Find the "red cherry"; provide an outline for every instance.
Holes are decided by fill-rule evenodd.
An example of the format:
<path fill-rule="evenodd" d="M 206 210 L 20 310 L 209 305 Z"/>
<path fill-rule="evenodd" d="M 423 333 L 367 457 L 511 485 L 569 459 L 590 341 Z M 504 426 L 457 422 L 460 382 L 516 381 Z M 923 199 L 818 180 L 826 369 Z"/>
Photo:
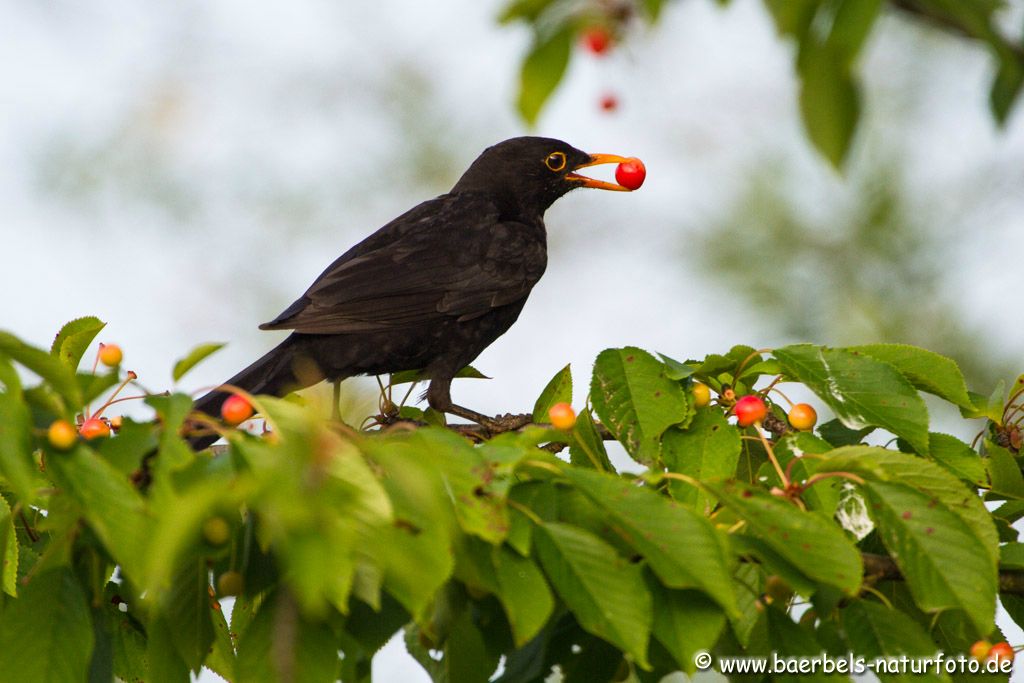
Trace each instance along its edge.
<path fill-rule="evenodd" d="M 626 161 L 619 164 L 616 169 L 615 176 L 617 182 L 630 190 L 635 190 L 641 187 L 645 180 L 646 174 L 646 170 L 642 161 L 636 158 L 631 158 Z"/>
<path fill-rule="evenodd" d="M 1004 641 L 993 645 L 989 651 L 987 657 L 987 661 L 1004 662 L 1013 662 L 1015 655 L 1014 648 L 1008 642 Z"/>
<path fill-rule="evenodd" d="M 576 421 L 576 415 L 571 405 L 564 402 L 553 405 L 549 410 L 549 417 L 552 425 L 557 429 L 564 430 L 568 430 L 572 429 Z"/>
<path fill-rule="evenodd" d="M 596 55 L 603 55 L 610 49 L 612 41 L 612 36 L 608 29 L 602 26 L 594 26 L 586 30 L 583 34 L 583 44 L 590 52 Z"/>
<path fill-rule="evenodd" d="M 79 433 L 87 440 L 92 440 L 98 438 L 110 436 L 110 428 L 101 420 L 97 418 L 91 418 L 84 421 L 79 428 Z"/>
<path fill-rule="evenodd" d="M 746 427 L 763 420 L 767 414 L 767 407 L 763 400 L 758 396 L 754 395 L 747 395 L 738 399 L 733 409 L 735 415 L 736 415 L 739 426 Z"/>
<path fill-rule="evenodd" d="M 248 400 L 237 394 L 233 394 L 225 400 L 221 408 L 221 415 L 224 421 L 231 425 L 237 425 L 251 417 L 254 411 Z"/>
<path fill-rule="evenodd" d="M 805 403 L 799 403 L 792 407 L 787 416 L 789 422 L 792 427 L 799 431 L 810 431 L 815 425 L 817 421 L 817 414 L 813 406 Z"/>
<path fill-rule="evenodd" d="M 616 95 L 609 93 L 602 96 L 599 103 L 601 110 L 610 113 L 615 111 L 620 104 Z"/>

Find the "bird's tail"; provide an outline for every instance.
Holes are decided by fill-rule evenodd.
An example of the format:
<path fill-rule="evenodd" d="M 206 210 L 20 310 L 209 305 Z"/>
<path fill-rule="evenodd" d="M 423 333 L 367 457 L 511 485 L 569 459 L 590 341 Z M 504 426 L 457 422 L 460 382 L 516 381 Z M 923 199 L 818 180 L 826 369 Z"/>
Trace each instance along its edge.
<path fill-rule="evenodd" d="M 290 392 L 306 387 L 321 379 L 313 373 L 302 372 L 303 359 L 299 351 L 299 339 L 292 335 L 247 367 L 223 383 L 241 389 L 253 394 L 267 394 L 277 396 L 283 396 Z M 214 390 L 195 400 L 194 409 L 215 418 L 219 418 L 221 406 L 232 393 L 224 391 Z M 189 439 L 191 446 L 198 451 L 217 441 L 218 435 L 197 436 Z"/>

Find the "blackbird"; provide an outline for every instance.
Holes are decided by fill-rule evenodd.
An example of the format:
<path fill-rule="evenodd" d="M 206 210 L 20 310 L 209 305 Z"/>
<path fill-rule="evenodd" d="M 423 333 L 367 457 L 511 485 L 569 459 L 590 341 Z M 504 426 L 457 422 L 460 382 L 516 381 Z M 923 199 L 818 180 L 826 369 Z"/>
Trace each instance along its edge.
<path fill-rule="evenodd" d="M 496 420 L 453 404 L 449 393 L 452 378 L 515 323 L 530 293 L 545 271 L 547 259 L 544 213 L 561 195 L 580 187 L 627 191 L 623 186 L 578 175 L 575 171 L 589 166 L 627 161 L 622 156 L 585 153 L 557 139 L 519 136 L 488 148 L 476 159 L 448 193 L 422 203 L 387 224 L 337 258 L 296 301 L 260 329 L 293 331 L 285 340 L 225 383 L 258 394 L 284 395 L 326 379 L 336 382 L 348 377 L 420 370 L 431 380 L 426 395 L 430 407 L 494 428 Z M 215 417 L 230 393 L 216 389 L 197 400 L 195 409 Z M 215 436 L 193 438 L 193 447 L 202 448 L 216 440 Z"/>

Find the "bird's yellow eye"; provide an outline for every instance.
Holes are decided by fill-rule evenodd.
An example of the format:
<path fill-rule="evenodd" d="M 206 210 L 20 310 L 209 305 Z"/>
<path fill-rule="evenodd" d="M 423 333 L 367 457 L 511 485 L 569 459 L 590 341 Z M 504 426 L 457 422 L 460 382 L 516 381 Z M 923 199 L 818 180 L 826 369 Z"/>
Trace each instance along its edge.
<path fill-rule="evenodd" d="M 565 153 L 561 152 L 553 152 L 546 157 L 545 164 L 552 172 L 561 172 L 566 166 L 567 161 Z"/>

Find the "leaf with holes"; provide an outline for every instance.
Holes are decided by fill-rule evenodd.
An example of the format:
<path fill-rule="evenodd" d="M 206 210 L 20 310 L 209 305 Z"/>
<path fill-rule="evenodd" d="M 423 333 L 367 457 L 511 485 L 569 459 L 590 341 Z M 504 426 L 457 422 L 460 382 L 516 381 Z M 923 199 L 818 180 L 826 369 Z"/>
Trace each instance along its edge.
<path fill-rule="evenodd" d="M 595 363 L 591 386 L 591 398 L 596 412 L 604 424 L 626 448 L 632 457 L 642 464 L 651 465 L 659 461 L 661 435 L 672 425 L 687 426 L 695 411 L 680 384 L 668 377 L 668 367 L 646 352 L 633 346 L 619 349 L 608 349 L 600 353 Z"/>

